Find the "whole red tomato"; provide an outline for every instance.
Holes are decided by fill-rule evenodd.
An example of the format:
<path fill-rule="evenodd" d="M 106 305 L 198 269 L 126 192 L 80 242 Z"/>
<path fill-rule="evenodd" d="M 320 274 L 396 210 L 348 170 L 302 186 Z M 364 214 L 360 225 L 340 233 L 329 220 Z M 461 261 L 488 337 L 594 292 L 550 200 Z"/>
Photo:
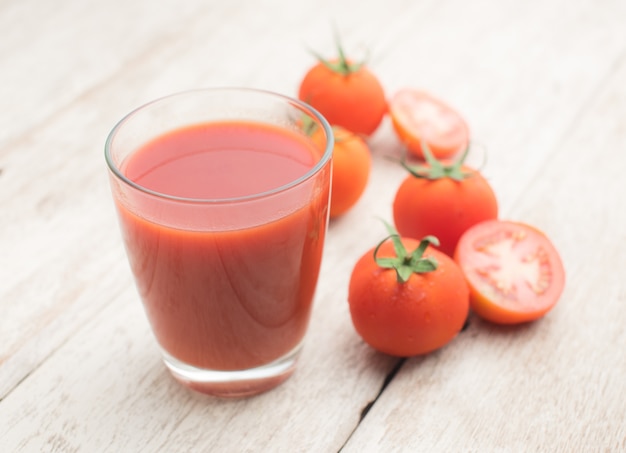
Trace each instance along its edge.
<path fill-rule="evenodd" d="M 368 183 L 372 165 L 371 151 L 366 142 L 362 137 L 351 132 L 340 126 L 333 126 L 334 146 L 332 160 L 332 185 L 329 218 L 336 218 L 346 213 L 357 203 L 363 194 Z M 322 138 L 321 129 L 316 129 L 312 134 L 311 138 L 318 144 Z"/>
<path fill-rule="evenodd" d="M 498 215 L 498 205 L 494 191 L 479 171 L 469 168 L 463 164 L 469 147 L 459 159 L 450 165 L 444 164 L 433 157 L 425 143 L 423 149 L 426 156 L 426 164 L 414 168 L 402 163 L 410 173 L 397 189 L 393 204 L 393 214 L 395 225 L 399 233 L 404 237 L 419 238 L 429 235 L 435 235 L 440 241 L 439 249 L 450 256 L 454 253 L 458 240 L 467 229 L 484 220 L 496 219 Z"/>
<path fill-rule="evenodd" d="M 387 110 L 387 104 L 385 94 L 381 83 L 374 73 L 368 69 L 364 63 L 354 63 L 346 57 L 338 42 L 338 58 L 327 60 L 317 55 L 318 63 L 308 70 L 301 82 L 298 94 L 299 99 L 308 103 L 320 112 L 328 121 L 331 125 L 340 126 L 356 134 L 369 136 L 378 128 Z"/>
<path fill-rule="evenodd" d="M 348 299 L 353 326 L 364 341 L 377 350 L 390 355 L 405 357 L 429 353 L 445 345 L 453 339 L 463 327 L 469 311 L 469 291 L 462 272 L 451 258 L 428 245 L 437 243 L 436 238 L 428 236 L 420 241 L 402 238 L 393 233 L 389 238 L 363 255 L 356 264 L 350 278 Z"/>

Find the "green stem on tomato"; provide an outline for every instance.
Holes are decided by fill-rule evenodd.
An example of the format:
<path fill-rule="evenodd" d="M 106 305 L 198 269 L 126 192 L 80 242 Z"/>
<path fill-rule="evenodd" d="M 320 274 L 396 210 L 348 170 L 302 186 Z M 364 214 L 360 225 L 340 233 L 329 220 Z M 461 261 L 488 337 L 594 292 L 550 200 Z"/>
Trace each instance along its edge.
<path fill-rule="evenodd" d="M 424 179 L 435 180 L 445 178 L 449 178 L 457 181 L 461 181 L 475 174 L 475 171 L 464 171 L 462 167 L 469 152 L 469 144 L 458 159 L 446 166 L 434 156 L 426 143 L 422 141 L 421 146 L 427 165 L 417 166 L 409 166 L 403 157 L 401 165 L 415 177 Z"/>
<path fill-rule="evenodd" d="M 424 257 L 424 253 L 430 244 L 438 246 L 439 242 L 437 238 L 433 236 L 427 236 L 422 238 L 418 246 L 413 252 L 409 253 L 404 246 L 398 233 L 392 226 L 384 222 L 389 234 L 386 238 L 377 245 L 373 253 L 375 262 L 382 268 L 395 269 L 398 283 L 406 283 L 413 273 L 424 273 L 431 272 L 437 269 L 438 264 L 434 257 Z M 394 257 L 378 257 L 378 252 L 381 246 L 389 239 L 392 240 L 396 256 Z"/>
<path fill-rule="evenodd" d="M 338 56 L 337 61 L 330 60 L 323 57 L 314 51 L 310 50 L 310 51 L 316 59 L 330 70 L 343 76 L 347 76 L 360 70 L 365 65 L 365 60 L 355 63 L 350 62 L 346 56 L 343 48 L 341 44 L 338 32 L 335 29 L 334 33 Z"/>
<path fill-rule="evenodd" d="M 301 128 L 306 136 L 311 137 L 315 133 L 319 126 L 318 125 L 311 115 L 305 112 L 301 113 Z"/>

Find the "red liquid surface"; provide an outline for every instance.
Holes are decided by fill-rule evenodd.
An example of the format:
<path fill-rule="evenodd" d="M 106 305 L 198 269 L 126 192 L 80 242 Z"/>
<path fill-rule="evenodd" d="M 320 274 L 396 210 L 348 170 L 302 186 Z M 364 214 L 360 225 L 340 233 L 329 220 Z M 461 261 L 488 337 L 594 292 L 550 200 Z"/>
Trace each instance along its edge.
<path fill-rule="evenodd" d="M 289 352 L 301 342 L 307 327 L 322 254 L 328 193 L 324 189 L 296 211 L 264 225 L 224 232 L 193 231 L 171 228 L 151 222 L 127 209 L 122 202 L 117 203 L 125 243 L 137 286 L 155 335 L 162 348 L 174 358 L 196 367 L 219 370 L 234 370 L 251 368 L 270 362 Z M 123 165 L 123 172 L 128 178 L 153 191 L 187 198 L 210 199 L 245 196 L 281 186 L 303 175 L 314 166 L 320 153 L 309 143 L 289 132 L 268 126 L 244 123 L 219 123 L 195 126 L 170 133 L 148 144 L 129 157 Z M 147 204 L 140 209 L 167 209 L 168 205 Z"/>

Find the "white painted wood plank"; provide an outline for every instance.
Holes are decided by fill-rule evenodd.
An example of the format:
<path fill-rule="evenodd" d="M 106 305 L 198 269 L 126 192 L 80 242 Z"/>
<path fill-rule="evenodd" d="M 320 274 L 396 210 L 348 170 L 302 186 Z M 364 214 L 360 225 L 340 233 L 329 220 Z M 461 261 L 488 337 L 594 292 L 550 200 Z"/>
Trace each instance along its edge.
<path fill-rule="evenodd" d="M 192 394 L 173 383 L 161 365 L 130 280 L 108 194 L 102 151 L 103 140 L 113 123 L 132 107 L 165 93 L 198 86 L 239 84 L 293 93 L 306 66 L 313 63 L 304 46 L 332 51 L 331 20 L 335 20 L 350 47 L 372 46 L 373 66 L 390 89 L 408 84 L 431 88 L 459 107 L 471 121 L 477 137 L 492 149 L 487 170 L 498 190 L 506 215 L 526 214 L 557 238 L 568 262 L 577 260 L 577 232 L 566 224 L 579 219 L 581 207 L 568 197 L 575 180 L 565 180 L 556 199 L 563 203 L 556 211 L 547 197 L 523 194 L 545 161 L 549 163 L 601 81 L 623 53 L 622 4 L 616 1 L 598 9 L 589 2 L 530 2 L 523 8 L 512 2 L 427 2 L 393 1 L 365 7 L 357 1 L 306 3 L 275 1 L 263 12 L 248 2 L 204 2 L 176 15 L 166 8 L 151 12 L 139 34 L 113 37 L 74 22 L 79 17 L 96 27 L 101 13 L 68 1 L 66 12 L 51 12 L 58 24 L 66 27 L 62 45 L 84 35 L 87 45 L 75 55 L 71 48 L 24 41 L 40 55 L 66 62 L 81 81 L 68 89 L 63 71 L 55 67 L 42 74 L 42 88 L 34 88 L 30 78 L 17 77 L 30 66 L 0 46 L 0 62 L 23 62 L 21 71 L 0 73 L 0 81 L 19 85 L 27 107 L 41 105 L 43 114 L 2 116 L 13 130 L 0 145 L 0 205 L 6 216 L 0 224 L 0 336 L 10 340 L 0 345 L 0 446 L 4 450 L 121 450 L 229 449 L 236 445 L 240 451 L 282 450 L 337 451 L 358 423 L 360 411 L 375 395 L 395 360 L 373 353 L 361 343 L 352 330 L 345 300 L 349 271 L 356 258 L 382 235 L 376 216 L 389 217 L 392 194 L 404 173 L 384 157 L 401 151 L 387 123 L 372 141 L 376 167 L 364 199 L 352 212 L 332 224 L 310 334 L 299 371 L 284 386 L 259 398 L 238 402 L 221 402 Z M 465 390 L 493 370 L 503 373 L 509 383 L 532 382 L 540 401 L 572 408 L 559 399 L 586 379 L 605 385 L 599 404 L 581 408 L 584 416 L 614 414 L 621 408 L 619 398 L 611 405 L 600 407 L 618 389 L 619 371 L 607 374 L 572 362 L 571 347 L 601 346 L 601 338 L 624 342 L 612 326 L 603 338 L 594 334 L 608 318 L 587 308 L 591 320 L 579 337 L 573 330 L 583 321 L 562 321 L 563 316 L 577 317 L 564 306 L 544 321 L 515 335 L 475 323 L 460 342 L 427 359 L 409 361 L 358 430 L 349 449 L 414 445 L 413 419 L 392 418 L 409 397 L 421 410 L 425 401 L 439 404 L 439 411 L 420 411 L 427 426 L 443 427 L 454 410 L 471 412 L 476 402 L 482 410 L 474 427 L 489 428 L 489 409 L 498 409 L 503 386 L 494 389 L 485 403 Z M 115 19 L 118 30 L 131 30 L 139 15 L 120 14 L 127 6 L 136 13 L 147 5 L 133 1 L 103 6 Z M 0 18 L 24 16 L 30 7 L 0 4 Z M 101 73 L 93 59 L 82 65 L 90 48 L 102 53 L 110 68 Z M 418 372 L 424 393 L 407 395 L 407 381 Z M 599 288 L 589 280 L 583 291 L 567 297 L 572 305 Z M 557 382 L 565 388 L 558 396 L 544 391 L 543 382 Z M 576 366 L 573 384 L 561 383 L 566 365 Z M 606 296 L 624 300 L 623 287 L 613 285 Z M 519 361 L 510 350 L 539 367 L 518 369 Z M 614 437 L 624 433 L 611 423 L 603 427 Z M 624 222 L 621 215 L 604 213 L 602 219 Z M 537 419 L 535 427 L 550 416 L 563 417 L 550 411 Z M 282 20 L 268 27 L 277 10 L 283 12 Z M 544 172 L 541 177 L 561 182 L 556 173 Z M 578 171 L 589 165 L 584 160 L 570 164 Z M 553 425 L 541 425 L 543 436 L 553 433 Z M 557 369 L 550 361 L 568 352 Z M 0 91 L 0 100 L 14 100 L 7 91 Z M 521 408 L 520 396 L 506 407 Z M 480 432 L 469 431 L 458 437 L 465 440 Z M 541 209 L 525 200 L 544 200 Z M 620 248 L 609 257 L 618 264 Z M 26 29 L 35 30 L 39 20 L 31 21 Z M 607 351 L 596 362 L 607 363 Z M 494 428 L 488 435 L 502 440 Z M 432 437 L 447 433 L 433 430 Z"/>
<path fill-rule="evenodd" d="M 111 366 L 117 353 L 125 356 L 124 368 L 134 363 L 135 357 L 126 355 L 129 343 L 118 344 L 114 334 L 124 330 L 141 335 L 140 348 L 152 339 L 119 305 L 132 304 L 140 310 L 129 276 L 109 197 L 102 148 L 106 134 L 117 119 L 131 108 L 158 95 L 185 88 L 229 82 L 236 84 L 277 84 L 275 70 L 259 63 L 253 67 L 225 45 L 227 23 L 214 39 L 200 16 L 177 38 L 164 43 L 100 87 L 85 92 L 71 104 L 5 146 L 1 157 L 0 202 L 10 218 L 0 225 L 2 257 L 0 292 L 4 317 L 0 325 L 3 339 L 0 372 L 2 397 L 0 445 L 8 450 L 26 448 L 71 450 L 75 444 L 88 449 L 106 449 L 110 442 L 136 450 L 147 444 L 158 446 L 159 442 L 177 444 L 181 433 L 166 430 L 164 438 L 154 435 L 170 422 L 175 428 L 190 416 L 184 390 L 172 383 L 156 355 L 152 354 L 149 362 L 139 360 L 139 375 L 132 377 Z M 203 399 L 187 428 L 198 433 L 197 443 L 241 444 L 242 432 L 250 431 L 249 448 L 273 442 L 276 437 L 283 443 L 292 440 L 294 426 L 309 426 L 312 430 L 299 438 L 311 445 L 341 445 L 357 423 L 362 406 L 374 397 L 395 360 L 373 354 L 357 341 L 345 326 L 345 305 L 335 304 L 336 290 L 332 275 L 346 276 L 346 269 L 335 268 L 324 271 L 332 276 L 328 287 L 319 291 L 320 306 L 314 313 L 311 343 L 302 360 L 303 367 L 284 389 L 294 395 L 271 408 L 285 415 L 291 412 L 295 400 L 303 410 L 286 421 L 283 417 L 274 419 L 274 427 L 256 422 L 266 411 L 267 402 L 245 416 L 232 420 L 238 406 L 211 403 L 230 408 L 218 413 L 210 436 L 198 428 L 206 423 L 207 402 Z M 159 385 L 174 386 L 179 406 L 168 405 L 149 384 L 140 395 L 149 406 L 163 409 L 152 425 L 152 413 L 134 399 L 136 382 L 146 381 L 143 373 L 153 373 Z M 255 57 L 272 61 L 274 69 L 284 62 L 281 53 L 268 53 L 268 37 Z M 338 384 L 334 403 L 327 405 L 328 385 Z M 125 416 L 113 419 L 111 414 L 134 413 L 143 416 L 130 423 Z M 279 43 L 302 50 L 283 34 Z M 328 409 L 333 416 L 318 416 L 320 405 Z M 312 58 L 303 52 L 302 63 L 311 64 Z M 93 386 L 105 392 L 97 395 L 89 394 Z M 209 43 L 198 47 L 191 45 L 204 39 Z M 117 379 L 118 386 L 110 388 L 112 376 Z M 221 62 L 217 68 L 207 54 Z M 349 252 L 342 266 L 350 266 Z M 251 419 L 258 427 L 250 430 Z M 319 432 L 332 433 L 320 438 Z M 102 348 L 110 343 L 114 350 Z M 99 434 L 103 429 L 111 438 Z M 121 293 L 127 298 L 118 302 Z"/>
<path fill-rule="evenodd" d="M 270 34 L 257 42 L 263 52 L 250 52 L 249 47 L 266 22 L 251 9 L 243 9 L 246 15 L 238 16 L 237 4 L 210 3 L 190 20 L 185 10 L 164 27 L 160 22 L 170 17 L 166 6 L 141 26 L 146 28 L 135 36 L 122 33 L 133 25 L 145 4 L 133 3 L 126 10 L 123 2 L 109 2 L 93 10 L 68 2 L 62 12 L 37 9 L 37 5 L 20 3 L 1 16 L 10 26 L 8 35 L 32 48 L 26 53 L 42 55 L 64 63 L 47 71 L 33 74 L 32 67 L 12 64 L 22 51 L 9 53 L 12 47 L 3 47 L 6 66 L 12 70 L 1 72 L 0 87 L 12 87 L 0 95 L 3 106 L 16 104 L 11 96 L 20 95 L 22 106 L 42 104 L 56 115 L 31 121 L 14 110 L 4 118 L 9 125 L 1 129 L 15 133 L 11 142 L 0 148 L 0 201 L 4 215 L 0 227 L 0 246 L 4 252 L 0 257 L 0 305 L 5 315 L 0 319 L 0 331 L 4 340 L 0 348 L 0 395 L 5 394 L 35 364 L 50 353 L 58 342 L 74 329 L 74 325 L 52 322 L 59 316 L 80 319 L 92 310 L 98 311 L 111 297 L 107 292 L 97 297 L 106 278 L 90 276 L 87 282 L 75 277 L 75 270 L 83 260 L 108 276 L 127 271 L 125 267 L 110 268 L 121 262 L 121 246 L 111 205 L 102 150 L 106 135 L 115 122 L 131 109 L 156 97 L 175 91 L 209 85 L 253 85 L 261 67 L 267 72 L 264 79 L 279 80 L 284 48 L 273 54 L 278 44 L 297 51 L 303 63 L 312 61 L 299 42 L 287 38 L 292 28 L 283 29 L 276 41 Z M 71 92 L 49 89 L 67 74 L 82 74 L 84 83 Z M 107 66 L 105 58 L 101 61 L 110 73 L 95 72 L 96 68 L 84 62 L 82 51 L 115 59 L 115 64 Z M 92 24 L 113 18 L 119 33 L 110 39 Z M 307 9 L 290 7 L 294 26 L 306 19 Z M 112 77 L 110 84 L 101 91 L 91 85 L 102 83 L 97 76 Z M 33 90 L 29 74 L 43 81 L 43 88 Z M 65 31 L 51 41 L 42 38 L 57 29 Z M 71 45 L 74 40 L 89 43 L 77 49 Z M 269 60 L 272 64 L 250 63 L 255 58 Z M 84 289 L 89 295 L 77 304 Z M 246 24 L 251 27 L 250 34 L 243 34 Z M 33 42 L 26 40 L 30 36 L 37 37 Z M 122 71 L 117 79 L 114 71 Z"/>
<path fill-rule="evenodd" d="M 206 9 L 205 2 L 197 1 L 179 2 L 168 0 L 157 3 L 143 0 L 94 2 L 67 0 L 56 2 L 42 2 L 38 0 L 13 0 L 0 3 L 0 28 L 2 32 L 0 43 L 0 101 L 3 106 L 0 112 L 0 150 L 53 115 L 87 91 L 103 82 L 146 52 L 152 51 L 171 36 L 175 36 L 186 21 L 198 15 L 196 11 Z M 216 16 L 205 15 L 207 27 L 215 26 Z M 176 11 L 179 20 L 172 22 L 170 11 Z"/>
<path fill-rule="evenodd" d="M 391 28 L 377 55 L 377 66 L 390 92 L 404 86 L 423 87 L 444 98 L 468 118 L 474 140 L 486 147 L 488 157 L 485 172 L 496 189 L 504 212 L 509 212 L 515 205 L 537 170 L 572 131 L 567 128 L 585 109 L 594 96 L 600 79 L 607 76 L 623 55 L 625 38 L 622 24 L 626 15 L 626 3 L 621 1 L 555 0 L 525 2 L 480 0 L 470 2 L 456 1 L 438 2 L 421 12 L 420 16 L 407 15 Z"/>
<path fill-rule="evenodd" d="M 509 216 L 538 226 L 550 236 L 561 252 L 568 276 L 566 289 L 559 304 L 545 319 L 533 324 L 516 328 L 499 328 L 472 318 L 470 326 L 458 339 L 442 351 L 427 357 L 408 360 L 365 419 L 344 450 L 348 452 L 366 451 L 374 444 L 379 451 L 623 451 L 626 447 L 626 428 L 623 422 L 626 408 L 626 335 L 622 327 L 626 321 L 626 287 L 621 270 L 626 267 L 626 225 L 625 208 L 626 181 L 623 177 L 623 148 L 626 141 L 626 92 L 623 81 L 626 76 L 626 59 L 605 78 L 599 78 L 594 97 L 566 128 L 559 143 L 550 150 L 551 156 L 527 184 L 522 185 L 523 194 L 509 210 Z"/>
<path fill-rule="evenodd" d="M 381 386 L 390 359 L 375 354 L 355 342 L 346 341 L 346 329 L 324 328 L 326 313 L 317 311 L 299 368 L 290 380 L 275 390 L 255 398 L 238 401 L 212 399 L 186 390 L 171 378 L 162 364 L 154 341 L 134 292 L 130 288 L 112 301 L 108 307 L 80 328 L 72 339 L 5 398 L 0 406 L 0 443 L 6 451 L 50 451 L 57 447 L 60 451 L 179 451 L 200 450 L 225 451 L 236 446 L 238 451 L 257 451 L 296 442 L 307 450 L 337 450 L 357 423 L 360 409 L 354 404 L 367 398 L 367 390 Z M 335 354 L 328 354 L 328 342 L 344 345 Z"/>

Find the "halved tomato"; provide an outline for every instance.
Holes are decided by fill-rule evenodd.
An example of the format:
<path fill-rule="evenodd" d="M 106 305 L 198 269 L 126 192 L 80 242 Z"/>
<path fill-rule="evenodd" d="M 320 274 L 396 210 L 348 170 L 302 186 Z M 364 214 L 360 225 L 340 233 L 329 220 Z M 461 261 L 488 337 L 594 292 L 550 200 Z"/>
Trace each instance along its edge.
<path fill-rule="evenodd" d="M 469 128 L 464 118 L 452 108 L 437 98 L 423 91 L 407 88 L 399 91 L 391 99 L 388 104 L 389 112 L 395 132 L 411 153 L 419 157 L 424 158 L 421 145 L 422 141 L 426 143 L 434 156 L 439 159 L 452 157 L 467 147 L 469 140 Z"/>
<path fill-rule="evenodd" d="M 498 324 L 516 324 L 535 320 L 543 316 L 557 303 L 563 290 L 565 281 L 565 271 L 557 250 L 544 233 L 529 225 L 517 222 L 498 220 L 487 220 L 468 229 L 459 240 L 454 257 L 464 273 L 470 289 L 471 307 L 474 312 L 483 318 Z"/>

